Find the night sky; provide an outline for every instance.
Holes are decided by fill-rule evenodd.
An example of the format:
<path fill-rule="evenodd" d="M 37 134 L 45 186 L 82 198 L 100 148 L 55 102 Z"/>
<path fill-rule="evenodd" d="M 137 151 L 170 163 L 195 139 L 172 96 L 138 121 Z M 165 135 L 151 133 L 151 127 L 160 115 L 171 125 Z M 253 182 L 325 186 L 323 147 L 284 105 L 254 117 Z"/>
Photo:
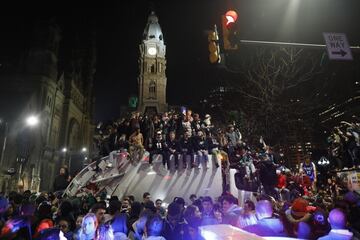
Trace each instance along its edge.
<path fill-rule="evenodd" d="M 227 74 L 208 63 L 207 36 L 204 32 L 215 23 L 220 24 L 220 16 L 228 8 L 233 7 L 238 11 L 242 38 L 251 40 L 288 41 L 310 43 L 323 43 L 322 32 L 346 32 L 351 45 L 359 45 L 360 41 L 359 23 L 360 19 L 360 0 L 238 0 L 234 1 L 210 0 L 170 1 L 172 0 L 150 1 L 131 0 L 131 1 L 74 1 L 50 1 L 43 3 L 33 1 L 3 8 L 0 20 L 1 37 L 0 60 L 5 56 L 14 56 L 27 46 L 28 33 L 35 20 L 55 17 L 60 26 L 64 29 L 81 32 L 84 25 L 95 28 L 97 33 L 97 70 L 95 83 L 96 103 L 96 120 L 102 120 L 114 118 L 118 116 L 121 105 L 127 105 L 128 97 L 132 94 L 137 94 L 138 59 L 141 37 L 149 14 L 152 9 L 157 13 L 167 47 L 167 76 L 168 80 L 167 97 L 169 105 L 194 105 L 213 86 L 220 83 Z M 76 24 L 80 21 L 83 25 Z"/>

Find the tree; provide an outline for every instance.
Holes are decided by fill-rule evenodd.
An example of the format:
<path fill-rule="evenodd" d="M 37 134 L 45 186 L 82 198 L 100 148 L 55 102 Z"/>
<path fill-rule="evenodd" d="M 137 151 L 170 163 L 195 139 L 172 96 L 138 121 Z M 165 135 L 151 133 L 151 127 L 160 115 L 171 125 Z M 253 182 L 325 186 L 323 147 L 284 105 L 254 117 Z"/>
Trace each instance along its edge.
<path fill-rule="evenodd" d="M 291 131 L 298 129 L 304 129 L 303 116 L 319 107 L 315 99 L 319 91 L 324 88 L 324 83 L 320 82 L 323 71 L 322 72 L 321 60 L 323 57 L 323 52 L 314 50 L 290 47 L 244 47 L 234 58 L 229 60 L 228 65 L 234 71 L 239 73 L 232 78 L 227 78 L 227 84 L 232 87 L 237 94 L 233 98 L 232 102 L 238 102 L 236 108 L 241 113 L 242 119 L 240 125 L 244 135 L 257 137 L 262 135 L 274 143 L 280 143 L 286 136 Z"/>

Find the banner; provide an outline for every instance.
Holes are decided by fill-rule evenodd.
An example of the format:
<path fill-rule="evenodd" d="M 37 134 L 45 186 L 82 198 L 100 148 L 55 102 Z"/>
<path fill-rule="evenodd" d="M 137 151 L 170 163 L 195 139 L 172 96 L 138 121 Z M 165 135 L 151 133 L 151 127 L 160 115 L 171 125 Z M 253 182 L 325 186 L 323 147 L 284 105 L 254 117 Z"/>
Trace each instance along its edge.
<path fill-rule="evenodd" d="M 338 172 L 337 174 L 344 186 L 347 186 L 348 190 L 351 191 L 355 191 L 359 193 L 360 195 L 360 172 L 356 171 L 348 171 L 344 172 Z"/>

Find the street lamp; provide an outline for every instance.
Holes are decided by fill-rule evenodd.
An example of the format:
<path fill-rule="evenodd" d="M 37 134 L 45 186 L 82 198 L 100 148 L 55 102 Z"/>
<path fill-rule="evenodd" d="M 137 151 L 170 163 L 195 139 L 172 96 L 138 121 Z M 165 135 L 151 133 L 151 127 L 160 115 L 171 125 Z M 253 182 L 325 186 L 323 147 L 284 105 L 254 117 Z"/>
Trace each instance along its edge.
<path fill-rule="evenodd" d="M 30 116 L 26 118 L 26 122 L 27 126 L 32 127 L 38 125 L 39 121 L 39 118 L 37 116 L 33 115 Z"/>
<path fill-rule="evenodd" d="M 67 152 L 67 148 L 65 146 L 62 150 L 63 153 L 66 153 Z"/>
<path fill-rule="evenodd" d="M 87 148 L 83 147 L 81 151 L 84 152 L 88 151 L 87 150 Z"/>
<path fill-rule="evenodd" d="M 3 144 L 1 152 L 0 165 L 3 164 L 4 157 L 7 143 L 7 137 L 9 129 L 8 122 L 2 119 L 0 119 L 0 125 L 4 124 L 5 125 L 4 136 Z M 29 115 L 25 120 L 26 126 L 31 127 L 33 127 L 39 124 L 39 122 L 40 122 L 38 117 L 34 115 Z"/>

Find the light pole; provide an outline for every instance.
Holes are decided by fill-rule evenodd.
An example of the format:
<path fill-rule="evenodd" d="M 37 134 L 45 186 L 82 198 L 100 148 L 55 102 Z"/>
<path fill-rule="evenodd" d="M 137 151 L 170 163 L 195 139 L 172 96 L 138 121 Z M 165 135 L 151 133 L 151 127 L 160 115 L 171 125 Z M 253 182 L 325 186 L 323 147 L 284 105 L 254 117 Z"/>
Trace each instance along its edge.
<path fill-rule="evenodd" d="M 3 119 L 0 119 L 0 127 L 3 128 L 3 140 L 1 148 L 0 166 L 4 165 L 5 156 L 8 142 L 9 130 L 10 126 L 9 122 Z M 24 123 L 17 124 L 19 123 L 14 121 L 13 125 L 19 127 L 17 128 L 23 129 L 23 127 L 28 128 L 32 128 L 36 126 L 40 123 L 39 117 L 33 114 L 19 120 Z M 23 169 L 23 162 L 26 161 L 26 156 L 19 155 L 18 156 L 19 152 L 17 152 L 17 157 L 16 161 L 20 163 L 20 165 L 18 171 L 15 170 L 15 168 L 9 168 L 6 172 L 12 176 L 18 174 L 17 180 L 18 178 L 18 183 L 22 182 L 21 181 L 21 176 Z M 7 189 L 10 187 L 11 183 L 9 183 Z M 23 146 L 25 145 L 20 145 Z"/>
<path fill-rule="evenodd" d="M 88 156 L 87 158 L 86 154 L 88 152 L 87 148 L 83 147 L 81 153 L 82 151 L 83 156 L 82 154 L 82 166 L 83 168 L 85 164 L 85 160 L 86 162 L 88 160 Z"/>
<path fill-rule="evenodd" d="M 0 125 L 5 124 L 4 133 L 4 137 L 2 149 L 1 154 L 0 162 L 0 166 L 2 166 L 4 158 L 7 141 L 8 129 L 8 124 L 7 122 L 0 119 Z"/>
<path fill-rule="evenodd" d="M 4 138 L 1 151 L 0 166 L 2 165 L 4 160 L 6 147 L 7 143 L 7 139 L 9 128 L 8 122 L 1 119 L 0 120 L 0 125 L 4 124 L 5 125 L 4 130 Z M 34 127 L 39 124 L 39 119 L 38 117 L 34 115 L 29 115 L 25 120 L 26 126 L 30 127 Z"/>
<path fill-rule="evenodd" d="M 39 117 L 33 114 L 32 114 L 25 118 L 25 126 L 29 128 L 33 128 L 37 126 L 40 122 Z M 20 165 L 18 175 L 18 183 L 22 182 L 21 181 L 21 177 L 23 165 L 24 161 L 27 161 L 20 158 Z M 32 177 L 33 179 L 33 175 L 32 173 Z"/>
<path fill-rule="evenodd" d="M 70 149 L 69 153 L 70 152 L 69 156 L 68 165 L 68 171 L 70 174 L 71 166 L 71 156 L 72 154 Z M 65 147 L 61 150 L 63 154 L 64 152 L 65 161 L 66 163 L 66 158 L 68 151 L 69 150 Z"/>

